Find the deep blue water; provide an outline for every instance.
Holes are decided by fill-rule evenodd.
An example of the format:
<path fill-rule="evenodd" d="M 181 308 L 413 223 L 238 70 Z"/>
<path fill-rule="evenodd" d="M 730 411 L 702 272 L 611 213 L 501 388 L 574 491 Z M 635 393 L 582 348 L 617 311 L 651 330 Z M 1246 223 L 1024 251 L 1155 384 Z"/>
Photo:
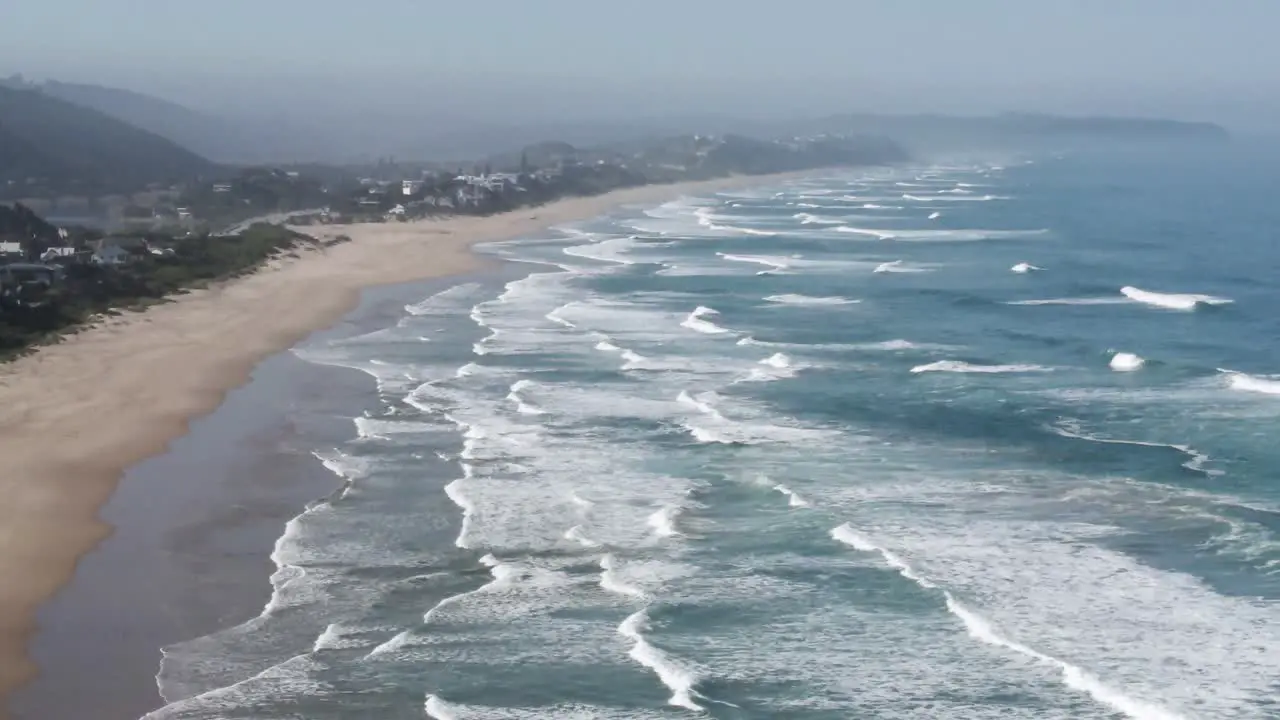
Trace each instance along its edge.
<path fill-rule="evenodd" d="M 275 597 L 259 619 L 167 650 L 159 684 L 171 703 L 157 718 L 608 718 L 1259 718 L 1280 717 L 1280 390 L 1278 154 L 1223 148 L 1015 158 L 851 172 L 636 209 L 484 251 L 527 263 L 533 274 L 511 281 L 469 283 L 407 305 L 402 318 L 382 331 L 299 349 L 306 360 L 358 368 L 376 377 L 384 410 L 356 419 L 358 438 L 319 457 L 349 485 L 290 523 L 276 550 Z"/>

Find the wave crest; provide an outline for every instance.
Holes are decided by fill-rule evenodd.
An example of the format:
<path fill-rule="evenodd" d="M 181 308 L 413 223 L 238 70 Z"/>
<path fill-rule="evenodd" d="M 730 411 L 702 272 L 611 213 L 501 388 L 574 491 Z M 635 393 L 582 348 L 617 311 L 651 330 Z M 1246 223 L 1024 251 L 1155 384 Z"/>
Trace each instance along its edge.
<path fill-rule="evenodd" d="M 960 373 L 1014 373 L 1045 372 L 1050 371 L 1050 368 L 1032 364 L 1011 364 L 989 365 L 974 364 L 962 361 L 944 360 L 913 367 L 909 372 L 916 373 L 937 372 Z"/>
<path fill-rule="evenodd" d="M 1160 293 L 1143 290 L 1130 286 L 1124 286 L 1120 291 L 1123 295 L 1133 301 L 1167 309 L 1187 311 L 1194 310 L 1201 305 L 1214 306 L 1232 303 L 1232 299 L 1200 294 L 1176 294 Z"/>

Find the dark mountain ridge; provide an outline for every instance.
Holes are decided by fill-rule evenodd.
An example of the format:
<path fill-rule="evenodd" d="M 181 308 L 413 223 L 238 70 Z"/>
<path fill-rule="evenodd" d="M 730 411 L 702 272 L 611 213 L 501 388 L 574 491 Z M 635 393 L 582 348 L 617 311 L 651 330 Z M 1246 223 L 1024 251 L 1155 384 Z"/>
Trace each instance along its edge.
<path fill-rule="evenodd" d="M 214 163 L 164 137 L 131 125 L 107 114 L 51 96 L 37 89 L 0 84 L 0 193 L 21 195 L 21 188 L 32 186 L 64 192 L 116 192 L 141 188 L 153 183 L 172 183 L 208 175 L 218 171 Z"/>

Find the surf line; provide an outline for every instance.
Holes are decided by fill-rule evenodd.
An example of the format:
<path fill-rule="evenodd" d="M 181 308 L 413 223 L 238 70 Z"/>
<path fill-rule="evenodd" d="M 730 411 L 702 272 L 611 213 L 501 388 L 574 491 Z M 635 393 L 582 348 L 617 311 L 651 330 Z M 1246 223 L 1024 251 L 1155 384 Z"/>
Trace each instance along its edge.
<path fill-rule="evenodd" d="M 1087 695 L 1095 701 L 1135 720 L 1188 720 L 1183 716 L 1158 705 L 1129 696 L 1109 686 L 1080 667 L 1041 652 L 1001 635 L 989 621 L 957 600 L 952 593 L 917 572 L 909 563 L 892 551 L 876 543 L 844 523 L 831 530 L 830 534 L 833 539 L 861 552 L 878 554 L 888 566 L 921 588 L 941 592 L 948 611 L 959 619 L 971 637 L 982 642 L 1009 650 L 1058 669 L 1066 686 Z"/>

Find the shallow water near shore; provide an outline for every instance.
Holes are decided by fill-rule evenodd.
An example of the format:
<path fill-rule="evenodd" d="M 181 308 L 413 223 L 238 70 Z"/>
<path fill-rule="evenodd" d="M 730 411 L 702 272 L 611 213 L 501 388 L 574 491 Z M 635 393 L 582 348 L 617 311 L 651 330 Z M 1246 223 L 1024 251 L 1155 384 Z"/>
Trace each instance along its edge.
<path fill-rule="evenodd" d="M 41 610 L 32 652 L 42 671 L 38 679 L 13 697 L 12 707 L 17 717 L 56 720 L 63 718 L 134 718 L 163 705 L 154 677 L 161 647 L 230 626 L 258 615 L 272 592 L 264 577 L 275 569 L 268 556 L 284 524 L 307 504 L 322 499 L 341 487 L 341 480 L 315 460 L 315 452 L 354 437 L 350 413 L 378 408 L 371 378 L 357 371 L 309 363 L 286 351 L 263 362 L 246 385 L 231 392 L 216 411 L 194 421 L 189 432 L 164 453 L 131 469 L 101 516 L 116 528 L 108 539 L 80 562 L 74 580 Z M 452 277 L 368 290 L 359 307 L 335 326 L 315 334 L 316 341 L 366 332 L 400 313 L 406 299 L 447 288 L 459 280 Z"/>
<path fill-rule="evenodd" d="M 157 683 L 169 704 L 149 718 L 643 718 L 702 714 L 721 718 L 1268 718 L 1280 713 L 1280 490 L 1273 471 L 1280 457 L 1280 323 L 1274 279 L 1280 268 L 1269 192 L 1277 165 L 1219 149 L 1213 153 L 985 158 L 934 166 L 858 171 L 626 210 L 539 237 L 488 246 L 482 252 L 532 265 L 529 276 L 472 279 L 407 300 L 377 328 L 309 342 L 295 353 L 310 364 L 356 369 L 377 380 L 376 402 L 351 408 L 355 434 L 315 453 L 342 488 L 289 522 L 275 546 L 270 602 L 253 620 L 167 647 Z"/>

